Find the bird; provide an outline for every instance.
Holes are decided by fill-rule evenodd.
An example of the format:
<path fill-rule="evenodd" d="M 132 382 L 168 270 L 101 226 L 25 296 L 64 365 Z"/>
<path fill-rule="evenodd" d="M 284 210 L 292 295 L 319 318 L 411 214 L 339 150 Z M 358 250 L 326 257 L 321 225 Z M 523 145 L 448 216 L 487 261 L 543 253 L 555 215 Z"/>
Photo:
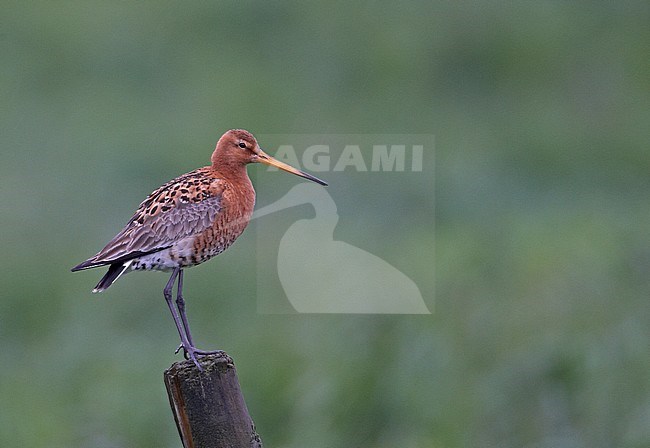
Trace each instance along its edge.
<path fill-rule="evenodd" d="M 246 228 L 254 209 L 255 201 L 255 191 L 247 172 L 247 164 L 260 163 L 278 168 L 324 186 L 329 185 L 324 181 L 274 158 L 261 149 L 253 134 L 243 129 L 231 129 L 221 136 L 211 157 L 211 165 L 197 169 L 170 180 L 148 195 L 122 229 L 98 253 L 72 268 L 72 272 L 107 266 L 108 270 L 91 292 L 98 293 L 107 289 L 124 274 L 135 271 L 155 271 L 172 272 L 162 292 L 171 313 L 181 341 L 176 353 L 182 349 L 185 357 L 202 370 L 199 357 L 222 352 L 218 350 L 208 351 L 198 349 L 194 344 L 187 317 L 182 289 L 184 269 L 198 265 L 218 255 L 230 247 Z M 173 295 L 174 284 L 176 284 L 176 299 L 174 304 Z"/>

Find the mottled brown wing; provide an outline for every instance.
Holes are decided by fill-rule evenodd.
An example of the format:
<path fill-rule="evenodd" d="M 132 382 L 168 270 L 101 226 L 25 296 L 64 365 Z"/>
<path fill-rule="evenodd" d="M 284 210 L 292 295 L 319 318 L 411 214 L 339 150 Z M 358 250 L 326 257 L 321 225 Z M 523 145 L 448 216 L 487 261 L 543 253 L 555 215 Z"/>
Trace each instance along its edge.
<path fill-rule="evenodd" d="M 98 255 L 96 261 L 110 262 L 119 259 L 126 259 L 161 250 L 171 246 L 175 242 L 190 236 L 198 234 L 211 226 L 220 210 L 220 197 L 213 197 L 197 203 L 181 203 L 167 211 L 162 212 L 151 219 L 147 219 L 142 225 L 134 221 L 115 237 Z"/>
<path fill-rule="evenodd" d="M 207 177 L 200 169 L 175 179 L 162 186 L 149 195 L 141 204 L 124 229 L 113 238 L 98 254 L 73 268 L 73 271 L 90 268 L 127 260 L 168 248 L 178 241 L 202 232 L 212 225 L 222 208 L 221 180 Z"/>

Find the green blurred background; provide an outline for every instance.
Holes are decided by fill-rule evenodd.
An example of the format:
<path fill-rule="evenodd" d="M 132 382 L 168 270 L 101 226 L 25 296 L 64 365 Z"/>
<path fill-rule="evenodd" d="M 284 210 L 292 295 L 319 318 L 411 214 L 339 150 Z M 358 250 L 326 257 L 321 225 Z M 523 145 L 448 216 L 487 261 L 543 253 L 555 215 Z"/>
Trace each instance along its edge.
<path fill-rule="evenodd" d="M 216 342 L 234 357 L 249 408 L 267 447 L 650 447 L 650 236 L 650 26 L 650 5 L 646 2 L 292 2 L 2 2 L 0 20 L 1 263 L 0 270 L 0 447 L 180 447 L 163 384 L 161 372 L 171 364 L 178 339 L 160 292 L 167 278 L 155 273 L 129 276 L 100 296 L 89 295 L 101 272 L 70 274 L 69 268 L 97 251 L 126 221 L 143 196 L 169 178 L 205 164 L 217 138 L 227 128 L 244 127 L 256 133 L 420 133 L 436 135 L 435 244 L 433 224 L 412 226 L 389 205 L 342 219 L 385 237 L 385 251 L 410 267 L 431 307 L 435 285 L 435 313 L 430 316 L 263 315 L 256 313 L 254 281 L 246 280 L 255 261 L 255 233 L 245 234 L 230 252 L 188 272 L 185 289 L 194 332 L 199 346 L 212 349 Z M 425 175 L 392 178 L 390 204 L 432 207 L 433 195 Z M 333 185 L 331 195 L 356 193 Z M 427 154 L 425 172 L 433 173 L 433 158 Z M 255 166 L 253 177 L 269 176 Z"/>

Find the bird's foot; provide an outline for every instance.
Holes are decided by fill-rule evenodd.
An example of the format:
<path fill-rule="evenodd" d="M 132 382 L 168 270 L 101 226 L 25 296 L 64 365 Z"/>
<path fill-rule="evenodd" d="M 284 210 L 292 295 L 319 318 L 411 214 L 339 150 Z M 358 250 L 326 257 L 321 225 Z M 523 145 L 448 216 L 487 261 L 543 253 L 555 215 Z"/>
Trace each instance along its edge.
<path fill-rule="evenodd" d="M 197 349 L 196 347 L 187 345 L 187 348 L 182 342 L 176 350 L 175 349 L 175 354 L 178 354 L 180 350 L 183 350 L 183 355 L 186 360 L 192 360 L 199 370 L 200 371 L 204 371 L 200 364 L 197 357 L 210 355 L 217 354 L 221 354 L 226 353 L 221 350 L 208 351 L 204 350 Z"/>
<path fill-rule="evenodd" d="M 222 350 L 215 350 L 209 351 L 197 349 L 195 347 L 195 353 L 202 356 L 219 354 L 223 354 L 226 353 Z"/>

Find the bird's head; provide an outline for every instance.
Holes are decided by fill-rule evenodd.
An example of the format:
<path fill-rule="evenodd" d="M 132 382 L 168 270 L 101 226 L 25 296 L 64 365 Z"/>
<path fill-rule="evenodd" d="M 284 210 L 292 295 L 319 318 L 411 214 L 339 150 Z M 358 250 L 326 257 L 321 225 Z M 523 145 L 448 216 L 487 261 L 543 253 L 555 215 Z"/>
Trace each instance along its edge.
<path fill-rule="evenodd" d="M 213 167 L 217 168 L 224 165 L 245 165 L 249 163 L 261 163 L 275 167 L 307 179 L 327 187 L 327 183 L 313 176 L 276 159 L 265 153 L 260 147 L 255 138 L 250 132 L 240 129 L 228 130 L 219 140 L 212 156 L 212 161 Z"/>

